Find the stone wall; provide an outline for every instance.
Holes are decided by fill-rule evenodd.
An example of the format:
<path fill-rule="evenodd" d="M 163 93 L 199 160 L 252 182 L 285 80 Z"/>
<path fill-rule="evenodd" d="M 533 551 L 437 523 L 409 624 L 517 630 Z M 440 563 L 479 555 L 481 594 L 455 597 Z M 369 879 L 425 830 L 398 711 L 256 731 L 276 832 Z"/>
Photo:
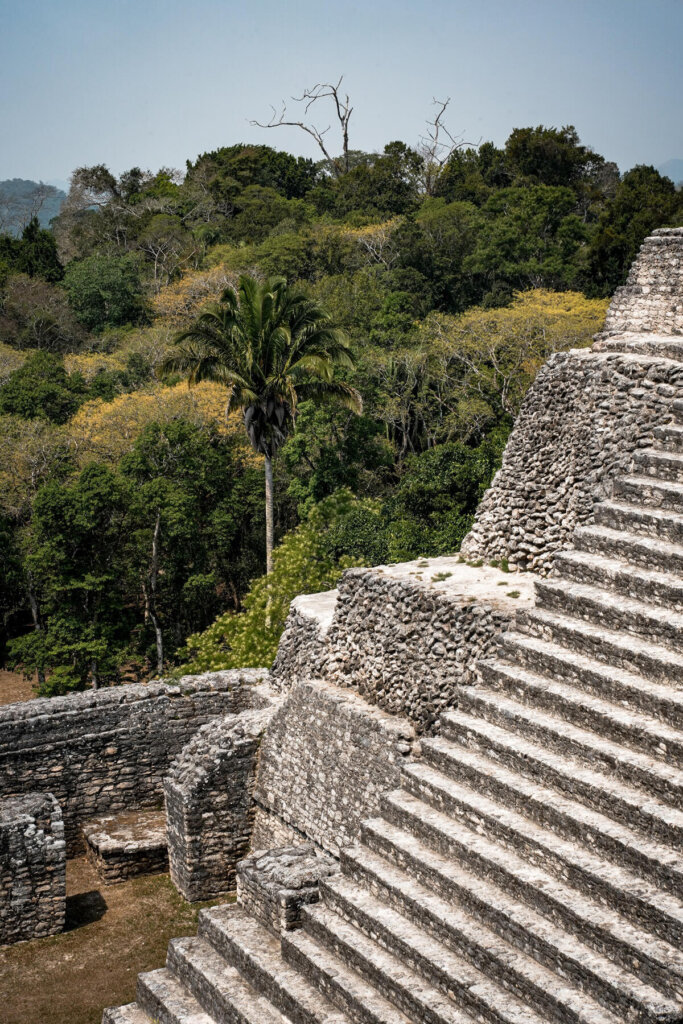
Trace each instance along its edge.
<path fill-rule="evenodd" d="M 266 674 L 255 669 L 184 677 L 177 685 L 160 682 L 117 687 L 13 704 L 0 708 L 0 792 L 10 795 L 35 791 L 52 792 L 62 807 L 68 852 L 75 852 L 84 846 L 80 826 L 91 817 L 161 804 L 163 797 L 162 779 L 170 763 L 201 725 L 220 715 L 249 706 L 251 692 Z"/>
<path fill-rule="evenodd" d="M 292 608 L 274 666 L 275 684 L 285 691 L 297 681 L 320 676 L 335 685 L 352 688 L 371 703 L 392 714 L 407 716 L 419 732 L 437 732 L 440 713 L 456 706 L 458 686 L 473 682 L 473 664 L 491 650 L 499 634 L 509 625 L 516 611 L 532 604 L 533 578 L 517 575 L 513 577 L 494 567 L 466 565 L 456 557 L 427 559 L 398 565 L 349 570 L 344 574 L 338 591 L 297 599 Z M 330 596 L 337 595 L 332 616 Z"/>
<path fill-rule="evenodd" d="M 0 800 L 0 945 L 52 935 L 63 930 L 65 917 L 65 890 L 66 856 L 62 815 L 56 799 L 49 793 L 28 793 L 21 796 Z"/>
<path fill-rule="evenodd" d="M 683 296 L 681 292 L 681 280 L 683 276 L 683 227 L 670 229 L 658 229 L 645 240 L 631 269 L 626 284 L 616 291 L 607 314 L 605 331 L 610 333 L 615 331 L 652 332 L 663 334 L 683 334 Z"/>
<path fill-rule="evenodd" d="M 262 923 L 275 935 L 301 927 L 302 909 L 319 901 L 319 881 L 339 872 L 339 865 L 336 860 L 309 843 L 258 851 L 240 861 L 237 870 L 237 900 L 245 910 Z"/>
<path fill-rule="evenodd" d="M 274 706 L 266 706 L 258 710 L 244 711 L 237 715 L 228 715 L 201 728 L 176 760 L 164 782 L 170 874 L 177 889 L 189 901 L 205 900 L 236 890 L 236 864 L 249 850 L 254 812 L 253 796 L 261 740 L 274 712 Z"/>
<path fill-rule="evenodd" d="M 592 518 L 594 502 L 610 496 L 612 480 L 630 469 L 633 451 L 651 444 L 655 427 L 671 420 L 673 399 L 683 396 L 683 361 L 633 352 L 576 350 L 555 354 L 540 371 L 525 400 L 505 451 L 502 466 L 479 506 L 473 527 L 460 551 L 468 559 L 508 559 L 511 567 L 548 575 L 556 552 L 570 546 L 574 529 Z"/>
<path fill-rule="evenodd" d="M 415 734 L 409 723 L 369 705 L 356 694 L 320 680 L 297 684 L 276 712 L 262 742 L 255 798 L 261 810 L 258 833 L 254 833 L 253 848 L 264 849 L 306 839 L 337 856 L 340 848 L 358 837 L 361 819 L 378 814 L 381 794 L 398 786 L 402 765 L 413 750 Z"/>

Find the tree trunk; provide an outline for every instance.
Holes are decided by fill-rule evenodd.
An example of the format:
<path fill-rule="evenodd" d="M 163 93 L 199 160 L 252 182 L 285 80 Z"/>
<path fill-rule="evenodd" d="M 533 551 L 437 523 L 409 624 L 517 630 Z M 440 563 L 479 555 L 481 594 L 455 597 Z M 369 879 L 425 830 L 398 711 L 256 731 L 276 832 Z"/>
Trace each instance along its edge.
<path fill-rule="evenodd" d="M 273 479 L 272 460 L 270 456 L 265 455 L 265 485 L 266 507 L 266 570 L 268 575 L 272 574 L 273 564 Z M 271 594 L 268 588 L 265 626 L 268 631 L 271 626 Z"/>
<path fill-rule="evenodd" d="M 266 507 L 266 568 L 267 574 L 271 574 L 273 567 L 273 479 L 272 460 L 270 456 L 265 455 L 265 485 Z"/>
<path fill-rule="evenodd" d="M 28 574 L 28 594 L 34 628 L 35 631 L 42 632 L 42 625 L 37 597 L 33 588 L 33 580 L 30 571 Z M 42 669 L 38 669 L 37 673 L 39 686 L 43 686 L 45 682 L 45 674 Z"/>
<path fill-rule="evenodd" d="M 155 630 L 157 661 L 156 671 L 159 676 L 163 673 L 163 637 L 156 611 L 156 590 L 158 573 L 159 555 L 160 517 L 160 512 L 157 512 L 152 545 L 152 562 L 150 576 L 150 590 L 149 613 Z"/>

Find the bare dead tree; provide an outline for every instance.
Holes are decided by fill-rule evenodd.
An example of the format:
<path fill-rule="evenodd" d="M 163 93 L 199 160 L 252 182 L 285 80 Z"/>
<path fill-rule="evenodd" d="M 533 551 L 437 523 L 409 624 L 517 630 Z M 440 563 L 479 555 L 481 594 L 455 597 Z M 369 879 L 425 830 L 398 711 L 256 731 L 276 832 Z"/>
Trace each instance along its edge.
<path fill-rule="evenodd" d="M 279 115 L 275 107 L 271 107 L 272 115 L 268 123 L 251 120 L 250 125 L 262 128 L 273 128 L 285 126 L 296 127 L 310 135 L 316 142 L 328 163 L 331 170 L 336 178 L 349 171 L 349 123 L 353 111 L 348 94 L 341 95 L 340 89 L 343 79 L 343 74 L 336 83 L 318 83 L 309 89 L 305 89 L 301 97 L 291 97 L 294 102 L 304 104 L 304 116 L 308 115 L 310 108 L 321 99 L 332 99 L 335 112 L 341 133 L 342 153 L 341 157 L 332 157 L 327 147 L 326 136 L 331 129 L 331 124 L 322 130 L 314 124 L 303 120 L 287 120 L 287 103 L 283 100 Z"/>
<path fill-rule="evenodd" d="M 432 195 L 436 181 L 441 170 L 455 151 L 465 146 L 474 146 L 478 144 L 465 142 L 462 135 L 453 135 L 445 123 L 444 119 L 451 100 L 449 96 L 445 101 L 434 98 L 432 104 L 437 110 L 433 119 L 426 122 L 426 133 L 420 137 L 418 150 L 424 161 L 423 184 L 424 190 L 427 195 Z"/>

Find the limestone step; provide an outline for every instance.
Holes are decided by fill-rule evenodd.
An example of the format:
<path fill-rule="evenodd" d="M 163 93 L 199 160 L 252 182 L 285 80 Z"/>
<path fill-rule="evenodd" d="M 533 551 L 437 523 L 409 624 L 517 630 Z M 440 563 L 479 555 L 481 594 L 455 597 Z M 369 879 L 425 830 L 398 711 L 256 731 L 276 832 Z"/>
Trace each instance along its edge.
<path fill-rule="evenodd" d="M 683 484 L 647 476 L 630 475 L 618 478 L 613 482 L 613 494 L 617 497 L 642 506 L 673 511 L 680 514 L 683 510 Z"/>
<path fill-rule="evenodd" d="M 683 657 L 677 659 L 679 663 L 672 666 L 680 673 L 681 684 L 678 688 L 669 683 L 656 682 L 652 675 L 647 676 L 598 661 L 560 644 L 538 637 L 512 630 L 500 637 L 500 654 L 509 661 L 524 665 L 535 673 L 569 681 L 586 692 L 603 697 L 625 708 L 640 711 L 678 729 L 683 729 Z"/>
<path fill-rule="evenodd" d="M 672 573 L 635 566 L 620 558 L 578 550 L 567 550 L 559 553 L 554 559 L 553 576 L 615 592 L 637 600 L 664 606 L 670 611 L 683 612 L 683 575 L 677 576 Z"/>
<path fill-rule="evenodd" d="M 538 580 L 535 585 L 537 606 L 544 610 L 548 610 L 586 620 L 591 624 L 641 637 L 647 641 L 672 646 L 674 650 L 683 650 L 683 614 L 672 612 L 664 608 L 621 595 L 616 601 L 613 594 L 600 588 L 586 584 L 550 578 Z"/>
<path fill-rule="evenodd" d="M 659 450 L 655 448 L 635 450 L 633 457 L 637 475 L 652 476 L 663 481 L 683 482 L 683 453 L 677 453 Z"/>
<path fill-rule="evenodd" d="M 349 1018 L 329 1001 L 296 969 L 287 964 L 281 955 L 280 942 L 257 921 L 239 907 L 220 906 L 201 911 L 199 921 L 199 935 L 213 946 L 228 963 L 237 968 L 247 981 L 263 995 L 294 1024 L 348 1024 Z"/>
<path fill-rule="evenodd" d="M 609 666 L 623 669 L 666 684 L 679 685 L 683 677 L 683 653 L 675 651 L 670 647 L 598 625 L 558 612 L 533 608 L 517 617 L 517 629 L 538 639 L 542 639 L 576 652 L 579 657 L 592 658 Z"/>
<path fill-rule="evenodd" d="M 654 1020 L 681 1012 L 677 1001 L 638 979 L 635 975 L 584 944 L 579 939 L 490 882 L 482 880 L 387 824 L 387 829 L 396 843 L 395 852 L 407 847 L 406 870 L 388 858 L 360 845 L 342 850 L 343 878 L 334 878 L 336 890 L 350 879 L 453 949 L 529 1003 L 537 1012 L 564 1019 L 576 1011 L 577 988 L 582 1007 L 586 993 L 613 1013 Z M 429 884 L 430 872 L 441 876 L 438 891 Z M 416 862 L 424 884 L 410 870 Z M 328 886 L 324 882 L 325 902 L 329 902 Z M 447 899 L 439 894 L 446 889 Z"/>
<path fill-rule="evenodd" d="M 288 1024 L 286 1018 L 257 990 L 246 981 L 236 968 L 230 966 L 216 950 L 200 937 L 174 939 L 168 944 L 167 967 L 197 1001 L 203 1010 L 210 1014 L 211 1019 L 239 1024 Z"/>
<path fill-rule="evenodd" d="M 626 708 L 601 697 L 586 693 L 568 680 L 559 680 L 534 672 L 525 666 L 497 660 L 478 663 L 478 671 L 487 688 L 498 691 L 521 703 L 537 709 L 546 711 L 606 738 L 678 767 L 683 768 L 683 731 L 639 710 Z"/>
<path fill-rule="evenodd" d="M 675 419 L 679 422 L 683 424 L 683 399 L 676 399 L 673 403 L 673 410 Z"/>
<path fill-rule="evenodd" d="M 304 931 L 298 930 L 282 934 L 282 953 L 285 961 L 314 983 L 322 994 L 346 1013 L 349 1019 L 357 1024 L 415 1024 L 407 1016 L 377 990 L 376 985 L 366 980 L 348 966 L 335 954 Z M 463 1019 L 463 1024 L 470 1023 Z"/>
<path fill-rule="evenodd" d="M 677 863 L 681 846 L 681 809 L 659 801 L 638 787 L 619 780 L 613 771 L 601 771 L 599 767 L 563 752 L 555 752 L 546 745 L 482 718 L 459 711 L 456 716 L 449 713 L 442 716 L 442 739 L 469 746 L 488 754 L 501 764 L 527 777 L 541 782 L 579 799 L 581 804 L 644 833 L 648 839 L 666 846 L 673 862 Z M 425 758 L 429 757 L 430 737 Z M 604 842 L 613 842 L 607 835 Z M 668 872 L 656 872 L 667 877 Z"/>
<path fill-rule="evenodd" d="M 402 786 L 407 792 L 433 807 L 470 826 L 474 825 L 511 852 L 523 853 L 526 858 L 540 863 L 583 893 L 590 894 L 611 906 L 615 906 L 637 926 L 652 931 L 666 941 L 680 947 L 683 943 L 683 904 L 678 898 L 633 872 L 574 840 L 568 840 L 464 782 L 456 781 L 426 763 L 415 763 L 405 767 L 402 777 Z M 387 816 L 391 815 L 391 801 L 387 797 Z"/>
<path fill-rule="evenodd" d="M 479 687 L 464 687 L 459 690 L 459 707 L 464 713 L 483 719 L 540 744 L 555 752 L 580 759 L 588 766 L 612 773 L 627 784 L 635 786 L 665 803 L 678 807 L 683 806 L 683 776 L 680 769 L 588 730 L 579 727 L 552 713 L 528 706 L 498 692 Z"/>
<path fill-rule="evenodd" d="M 601 903 L 592 893 L 581 891 L 550 872 L 546 866 L 507 848 L 480 831 L 473 821 L 470 828 L 405 791 L 396 791 L 385 797 L 386 818 L 363 822 L 361 833 L 362 842 L 374 852 L 388 858 L 422 884 L 434 890 L 447 900 L 463 900 L 467 907 L 493 927 L 503 928 L 505 936 L 519 934 L 538 923 L 538 915 L 548 919 L 561 931 L 565 931 L 645 982 L 672 996 L 683 997 L 683 953 L 668 942 L 633 924 L 614 905 Z M 517 923 L 510 932 L 507 922 L 512 913 L 511 907 L 515 911 Z M 534 929 L 542 939 L 544 930 Z M 538 940 L 532 948 L 541 948 Z"/>
<path fill-rule="evenodd" d="M 342 962 L 382 993 L 411 1020 L 425 1024 L 472 1024 L 471 1012 L 432 983 L 428 952 L 424 949 L 431 943 L 431 954 L 443 957 L 456 975 L 467 970 L 467 965 L 442 946 L 437 951 L 437 944 L 425 934 L 423 944 L 417 939 L 419 949 L 411 948 L 409 943 L 404 943 L 400 954 L 388 949 L 377 932 L 371 937 L 326 905 L 318 904 L 304 908 L 303 914 L 305 933 L 320 945 L 329 950 Z M 485 1001 L 476 999 L 479 992 L 472 993 L 478 1010 L 477 1019 L 485 1019 L 500 1024 L 541 1024 L 540 1019 L 530 1011 L 509 1012 L 505 993 L 499 990 L 498 1005 L 490 1017 L 481 1009 Z M 477 972 L 476 982 L 472 970 L 466 972 L 472 985 L 483 986 L 486 980 Z M 415 941 L 414 929 L 405 921 L 405 926 Z M 387 917 L 394 912 L 387 908 L 382 916 Z M 368 905 L 372 899 L 368 894 Z"/>
<path fill-rule="evenodd" d="M 675 422 L 655 427 L 653 433 L 656 445 L 662 450 L 676 452 L 683 452 L 683 424 Z"/>
<path fill-rule="evenodd" d="M 647 333 L 628 332 L 622 335 L 617 334 L 600 340 L 596 347 L 597 351 L 616 351 L 679 361 L 683 360 L 683 339 L 675 335 L 662 335 Z"/>
<path fill-rule="evenodd" d="M 438 937 L 417 923 L 412 911 L 404 914 L 382 896 L 378 896 L 348 877 L 337 876 L 321 887 L 324 905 L 346 920 L 385 949 L 477 1019 L 519 1021 L 530 1024 L 529 1009 L 539 1014 L 542 1021 L 550 1016 L 580 1024 L 617 1024 L 619 1019 L 610 1011 L 501 939 L 467 915 L 440 901 L 445 916 L 440 921 L 442 935 Z M 462 936 L 468 955 L 464 955 L 453 940 L 455 934 Z M 665 1000 L 659 994 L 655 1005 L 660 1009 Z M 680 1009 L 673 1003 L 671 1011 Z"/>
<path fill-rule="evenodd" d="M 137 1002 L 141 1009 L 150 1017 L 155 1024 L 217 1024 L 216 1020 L 204 1011 L 197 1001 L 168 969 L 164 968 L 154 971 L 137 975 Z"/>
<path fill-rule="evenodd" d="M 596 524 L 576 528 L 573 537 L 573 544 L 578 551 L 588 551 L 612 558 L 616 558 L 649 570 L 662 570 L 683 576 L 683 544 L 672 544 L 657 538 L 628 533 Z"/>
<path fill-rule="evenodd" d="M 648 508 L 631 503 L 625 500 L 598 502 L 594 508 L 594 518 L 597 523 L 636 534 L 656 537 L 672 543 L 683 544 L 683 516 L 668 510 Z"/>
<path fill-rule="evenodd" d="M 104 1010 L 102 1018 L 102 1024 L 153 1024 L 149 1016 L 141 1010 L 137 1003 L 121 1006 L 108 1008 Z"/>
<path fill-rule="evenodd" d="M 683 835 L 683 813 L 652 801 L 650 806 L 643 794 L 627 787 L 614 786 L 611 778 L 577 765 L 580 774 L 572 790 L 571 764 L 563 770 L 562 759 L 546 753 L 543 749 L 484 721 L 458 714 L 458 724 L 452 723 L 448 731 L 450 739 L 439 737 L 422 740 L 424 762 L 451 778 L 504 803 L 566 839 L 584 844 L 600 855 L 624 865 L 677 895 L 683 890 L 683 857 L 662 837 L 662 833 L 680 848 Z M 578 799 L 581 779 L 589 802 Z"/>

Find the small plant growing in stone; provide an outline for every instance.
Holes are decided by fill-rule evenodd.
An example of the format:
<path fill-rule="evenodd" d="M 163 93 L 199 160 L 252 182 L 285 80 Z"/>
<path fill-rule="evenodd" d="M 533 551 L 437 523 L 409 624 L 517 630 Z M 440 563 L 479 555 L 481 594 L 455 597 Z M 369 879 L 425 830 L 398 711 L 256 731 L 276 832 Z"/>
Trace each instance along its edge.
<path fill-rule="evenodd" d="M 514 591 L 507 592 L 506 596 L 512 598 L 518 598 L 520 595 L 520 591 L 516 590 L 512 590 Z"/>
<path fill-rule="evenodd" d="M 441 572 L 432 576 L 432 582 L 440 582 L 445 580 L 449 578 L 453 575 L 452 572 Z"/>

